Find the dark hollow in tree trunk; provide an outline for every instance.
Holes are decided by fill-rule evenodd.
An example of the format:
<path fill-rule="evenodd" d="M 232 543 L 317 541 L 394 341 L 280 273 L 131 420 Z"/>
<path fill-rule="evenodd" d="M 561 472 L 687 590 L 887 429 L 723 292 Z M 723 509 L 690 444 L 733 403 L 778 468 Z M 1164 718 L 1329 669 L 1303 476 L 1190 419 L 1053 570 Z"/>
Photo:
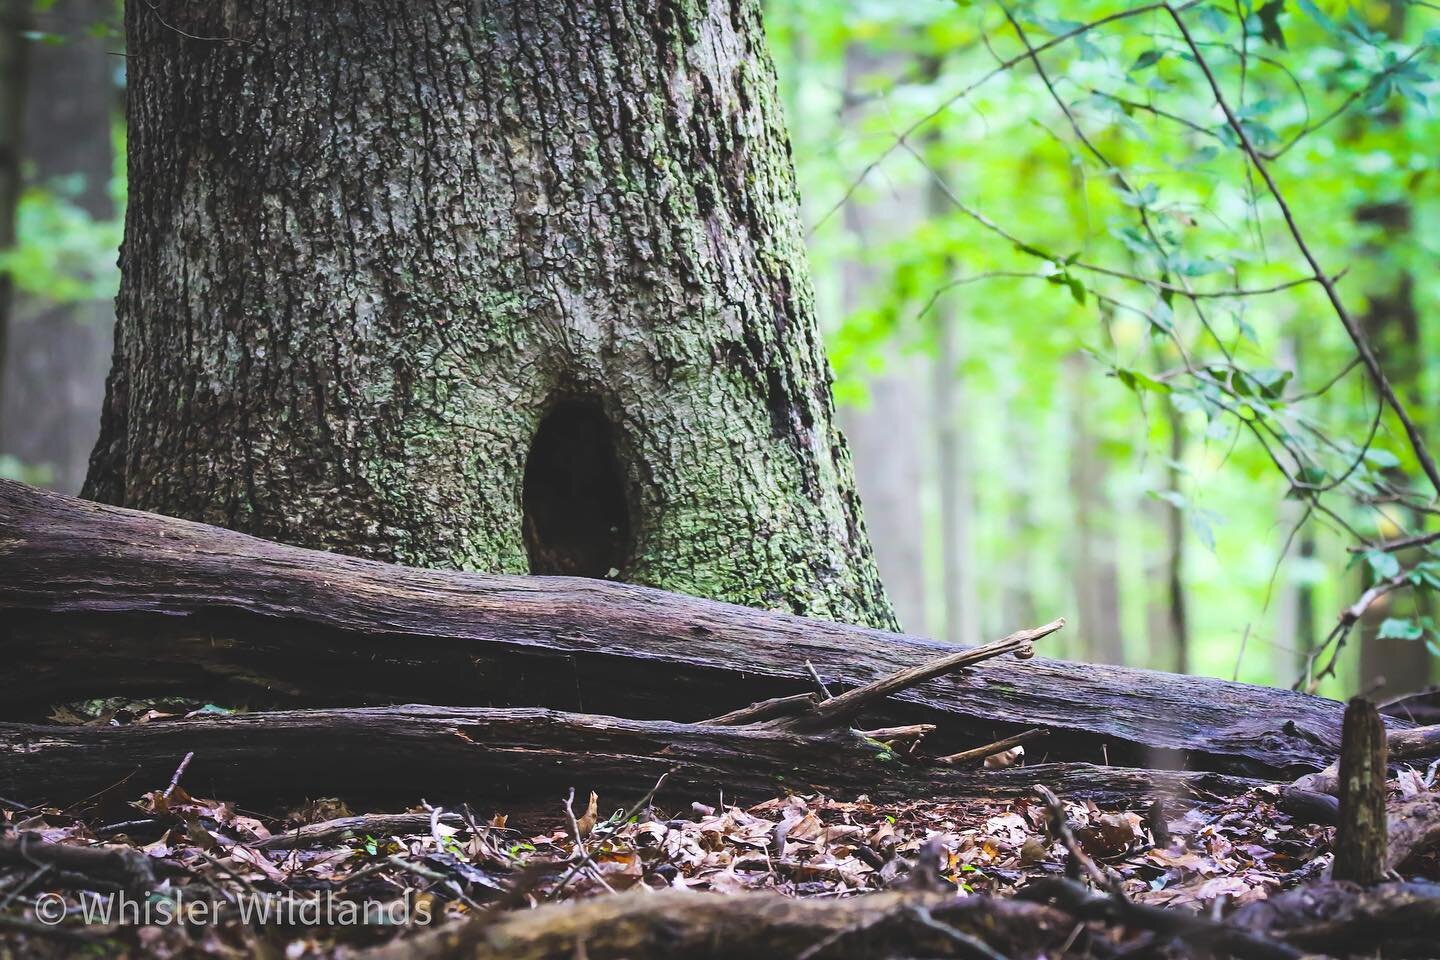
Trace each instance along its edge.
<path fill-rule="evenodd" d="M 380 704 L 402 702 L 541 706 L 621 716 L 699 721 L 765 698 L 812 691 L 811 662 L 836 692 L 933 660 L 955 648 L 912 637 L 749 609 L 622 584 L 567 578 L 490 576 L 409 569 L 270 543 L 221 529 L 67 498 L 0 480 L 0 686 L 0 710 L 10 717 L 30 716 L 56 702 L 116 693 L 184 693 L 236 704 Z M 1035 726 L 1053 731 L 1040 755 L 1135 766 L 1170 765 L 1287 779 L 1325 765 L 1338 754 L 1340 709 L 1334 702 L 1288 691 L 1126 668 L 1036 659 L 991 661 L 902 692 L 865 717 L 864 727 L 936 722 L 940 728 L 926 741 L 937 753 L 962 749 Z"/>
<path fill-rule="evenodd" d="M 623 579 L 632 551 L 628 500 L 624 486 L 624 473 L 618 461 L 612 428 L 599 404 L 570 399 L 557 404 L 542 421 L 526 459 L 524 479 L 524 536 L 532 574 Z"/>
<path fill-rule="evenodd" d="M 876 800 L 1014 798 L 1040 782 L 1073 799 L 1135 806 L 1156 795 L 1237 794 L 1262 782 L 1207 773 L 1185 773 L 1066 763 L 988 771 L 909 766 L 848 731 L 813 736 L 749 727 L 720 727 L 602 717 L 536 709 L 410 707 L 286 711 L 113 727 L 67 727 L 0 723 L 0 795 L 67 805 L 118 783 L 127 797 L 165 786 L 182 756 L 195 753 L 184 775 L 188 792 L 256 805 L 334 794 L 362 803 L 410 804 L 420 795 L 433 802 L 466 803 L 522 817 L 533 811 L 553 820 L 568 789 L 598 791 L 607 803 L 626 804 L 644 796 L 669 771 L 657 800 L 664 805 L 723 794 L 729 803 L 752 804 L 789 791 L 848 797 L 867 794 Z"/>

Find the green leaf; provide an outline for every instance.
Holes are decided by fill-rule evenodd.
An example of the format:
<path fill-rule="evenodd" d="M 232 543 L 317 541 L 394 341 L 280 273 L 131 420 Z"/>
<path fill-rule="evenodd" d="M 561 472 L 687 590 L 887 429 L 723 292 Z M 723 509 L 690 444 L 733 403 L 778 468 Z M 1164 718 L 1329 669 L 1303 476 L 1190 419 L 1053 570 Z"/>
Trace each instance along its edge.
<path fill-rule="evenodd" d="M 1302 11 L 1325 30 L 1332 33 L 1336 31 L 1337 27 L 1333 20 L 1317 8 L 1313 0 L 1298 0 L 1298 5 Z"/>
<path fill-rule="evenodd" d="M 1388 618 L 1381 623 L 1377 633 L 1377 638 L 1382 639 L 1419 640 L 1424 634 L 1424 628 L 1412 619 L 1404 618 Z"/>
<path fill-rule="evenodd" d="M 1192 531 L 1211 553 L 1215 553 L 1215 538 L 1210 522 L 1210 516 L 1206 511 L 1195 510 L 1188 514 L 1189 525 Z"/>
<path fill-rule="evenodd" d="M 1151 496 L 1169 503 L 1179 510 L 1187 509 L 1188 503 L 1184 495 L 1177 491 L 1169 490 L 1162 490 L 1160 491 L 1151 491 Z"/>
<path fill-rule="evenodd" d="M 1376 550 L 1365 552 L 1365 558 L 1371 569 L 1377 581 L 1388 579 L 1397 575 L 1400 571 L 1400 564 L 1398 560 L 1392 553 Z"/>
<path fill-rule="evenodd" d="M 1264 40 L 1282 49 L 1287 49 L 1286 41 L 1278 21 L 1285 8 L 1285 0 L 1271 0 L 1258 9 L 1257 14 L 1261 27 L 1261 35 Z"/>
<path fill-rule="evenodd" d="M 1440 562 L 1434 561 L 1425 561 L 1418 564 L 1411 570 L 1408 578 L 1414 586 L 1440 591 Z"/>
<path fill-rule="evenodd" d="M 1364 459 L 1372 465 L 1380 469 L 1391 469 L 1399 466 L 1400 462 L 1396 455 L 1387 450 L 1380 448 L 1371 447 L 1364 453 Z"/>
<path fill-rule="evenodd" d="M 1137 392 L 1146 391 L 1160 393 L 1169 393 L 1171 389 L 1168 384 L 1157 380 L 1142 371 L 1117 367 L 1114 372 L 1116 377 L 1126 386 L 1133 391 Z"/>
<path fill-rule="evenodd" d="M 1213 5 L 1208 5 L 1200 8 L 1197 14 L 1198 21 L 1215 34 L 1222 35 L 1229 30 L 1229 20 L 1227 14 Z"/>
<path fill-rule="evenodd" d="M 1271 368 L 1260 368 L 1245 372 L 1244 379 L 1255 386 L 1254 394 L 1270 399 L 1278 399 L 1282 396 L 1285 387 L 1292 377 L 1292 373 L 1286 370 Z"/>
<path fill-rule="evenodd" d="M 1128 72 L 1133 73 L 1154 66 L 1164 59 L 1166 51 L 1157 48 L 1153 48 L 1140 54 L 1131 66 Z"/>

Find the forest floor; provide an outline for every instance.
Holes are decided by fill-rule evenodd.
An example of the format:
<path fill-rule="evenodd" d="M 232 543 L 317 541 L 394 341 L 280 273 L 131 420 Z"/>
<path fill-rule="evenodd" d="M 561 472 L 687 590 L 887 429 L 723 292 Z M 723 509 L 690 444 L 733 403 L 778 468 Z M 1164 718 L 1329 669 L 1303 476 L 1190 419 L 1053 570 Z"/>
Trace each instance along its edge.
<path fill-rule="evenodd" d="M 507 818 L 505 810 L 438 809 L 421 804 L 401 816 L 357 813 L 333 799 L 267 814 L 189 795 L 181 766 L 171 784 L 125 782 L 70 807 L 25 807 L 22 798 L 5 798 L 0 840 L 21 836 L 49 843 L 143 854 L 154 871 L 160 891 L 126 904 L 126 879 L 112 867 L 53 863 L 0 849 L 0 956 L 128 955 L 154 957 L 347 957 L 491 910 L 522 910 L 552 901 L 610 897 L 641 888 L 733 893 L 763 891 L 792 898 L 838 899 L 883 890 L 929 891 L 965 898 L 1008 898 L 1041 878 L 1073 877 L 1080 868 L 1051 824 L 1052 809 L 1039 796 L 1007 802 L 914 802 L 885 804 L 792 794 L 742 809 L 718 797 L 695 797 L 689 809 L 609 809 L 603 796 L 556 797 L 552 817 Z M 1131 904 L 1179 908 L 1212 918 L 1243 917 L 1245 906 L 1322 877 L 1329 862 L 1333 828 L 1297 822 L 1276 807 L 1277 787 L 1237 797 L 1171 798 L 1141 810 L 1102 809 L 1092 804 L 1062 804 L 1073 840 Z M 1105 956 L 1146 948 L 1163 951 L 1169 937 L 1134 924 L 1075 921 L 1061 945 L 1070 956 Z M 182 715 L 142 704 L 112 705 L 93 717 L 66 708 L 51 719 L 75 724 L 164 723 Z M 1390 785 L 1395 796 L 1424 796 L 1437 787 L 1434 767 L 1405 770 Z M 1410 864 L 1404 880 L 1440 881 L 1440 852 L 1433 851 Z M 170 922 L 176 901 L 202 922 Z M 150 920 L 104 914 L 126 905 Z M 355 922 L 357 904 L 369 904 L 366 922 Z"/>

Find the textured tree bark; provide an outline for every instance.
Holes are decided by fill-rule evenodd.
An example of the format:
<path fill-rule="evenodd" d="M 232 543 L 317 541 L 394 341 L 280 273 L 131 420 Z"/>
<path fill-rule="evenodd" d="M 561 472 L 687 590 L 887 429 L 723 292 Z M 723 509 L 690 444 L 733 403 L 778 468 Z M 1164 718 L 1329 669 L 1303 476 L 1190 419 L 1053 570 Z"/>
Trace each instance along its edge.
<path fill-rule="evenodd" d="M 1344 716 L 1342 748 L 1339 764 L 1339 817 L 1334 849 L 1333 879 L 1352 881 L 1363 885 L 1377 883 L 1385 876 L 1387 844 L 1386 780 L 1387 772 L 1387 745 L 1384 725 L 1375 705 L 1357 696 L 1349 702 Z"/>
<path fill-rule="evenodd" d="M 720 727 L 655 720 L 635 720 L 535 709 L 406 706 L 277 712 L 99 728 L 0 723 L 0 794 L 29 803 L 70 803 L 124 780 L 135 794 L 165 785 L 182 756 L 195 752 L 184 779 L 190 791 L 266 807 L 323 794 L 367 804 L 410 804 L 420 795 L 434 802 L 483 804 L 517 816 L 540 812 L 552 818 L 567 789 L 597 790 L 607 802 L 627 804 L 643 797 L 669 771 L 658 801 L 669 807 L 720 792 L 731 802 L 749 805 L 788 791 L 880 800 L 1014 798 L 1042 782 L 1072 799 L 1124 805 L 1143 804 L 1155 795 L 1238 794 L 1263 782 L 1209 773 L 1158 771 L 1077 763 L 1042 764 L 999 771 L 910 766 L 846 731 L 804 735 L 754 727 Z"/>
<path fill-rule="evenodd" d="M 817 334 L 790 159 L 757 0 L 707 4 L 674 0 L 505 0 L 460 6 L 375 0 L 243 0 L 222 5 L 150 0 L 128 5 L 130 194 L 114 367 L 86 496 L 218 524 L 283 541 L 424 566 L 607 577 L 741 603 L 884 627 L 894 625 L 866 540 L 846 445 L 834 425 L 828 370 Z"/>
<path fill-rule="evenodd" d="M 56 300 L 22 294 L 15 297 L 0 391 L 0 450 L 46 472 L 46 485 L 67 494 L 80 491 L 96 435 L 115 317 L 110 293 L 99 300 Z M 105 23 L 116 11 L 109 0 L 59 0 L 39 13 L 37 27 L 64 33 L 63 43 L 35 43 L 30 53 L 24 113 L 24 155 L 28 175 L 36 185 L 59 191 L 65 200 L 100 222 L 116 216 L 109 188 L 114 166 L 112 119 L 116 108 L 115 59 L 104 40 L 84 33 L 86 26 Z"/>
<path fill-rule="evenodd" d="M 578 903 L 555 904 L 461 925 L 451 925 L 365 953 L 365 960 L 542 960 L 582 956 L 598 960 L 729 960 L 755 955 L 773 960 L 871 960 L 882 957 L 948 957 L 1047 956 L 1070 949 L 1085 950 L 1093 936 L 1077 930 L 1070 915 L 1050 907 L 984 896 L 964 897 L 931 892 L 889 892 L 844 899 L 793 899 L 771 894 L 708 894 L 675 889 L 662 891 L 634 891 Z"/>
<path fill-rule="evenodd" d="M 232 704 L 379 704 L 401 702 L 538 706 L 639 718 L 705 719 L 765 698 L 813 691 L 808 662 L 838 691 L 955 653 L 954 648 L 922 639 L 689 598 L 634 586 L 574 578 L 513 577 L 415 570 L 270 543 L 218 528 L 89 503 L 0 480 L 0 709 L 11 718 L 68 699 L 127 693 L 176 692 Z M 1288 779 L 1323 766 L 1338 753 L 1340 708 L 1333 701 L 1273 688 L 1038 658 L 988 662 L 907 690 L 866 715 L 870 726 L 938 723 L 928 742 L 938 753 L 968 747 L 1038 725 L 1053 731 L 1039 756 L 1138 766 L 1180 766 Z"/>

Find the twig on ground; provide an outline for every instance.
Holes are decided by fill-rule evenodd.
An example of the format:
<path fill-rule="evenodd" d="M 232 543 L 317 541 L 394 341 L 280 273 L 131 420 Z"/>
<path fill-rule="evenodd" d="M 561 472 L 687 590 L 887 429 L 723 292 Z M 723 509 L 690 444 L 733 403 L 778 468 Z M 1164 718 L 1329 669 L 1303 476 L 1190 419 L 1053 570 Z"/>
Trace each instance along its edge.
<path fill-rule="evenodd" d="M 1051 833 L 1065 848 L 1070 855 L 1071 861 L 1095 886 L 1105 889 L 1122 902 L 1127 902 L 1118 880 L 1101 868 L 1084 852 L 1070 828 L 1063 805 L 1053 791 L 1043 785 L 1036 785 L 1034 790 L 1047 806 Z"/>
<path fill-rule="evenodd" d="M 981 760 L 1019 745 L 1049 735 L 1049 730 L 1041 728 L 1033 728 L 989 744 L 937 758 L 935 763 L 947 765 L 956 765 L 976 760 Z"/>
<path fill-rule="evenodd" d="M 407 834 L 426 829 L 431 825 L 431 814 L 372 814 L 340 818 L 294 828 L 248 845 L 256 850 L 288 850 L 328 844 L 366 835 Z M 438 821 L 451 826 L 463 826 L 464 822 L 457 813 L 443 813 Z"/>
<path fill-rule="evenodd" d="M 165 800 L 169 799 L 176 788 L 195 755 L 193 751 L 186 753 L 176 769 L 162 795 Z"/>

